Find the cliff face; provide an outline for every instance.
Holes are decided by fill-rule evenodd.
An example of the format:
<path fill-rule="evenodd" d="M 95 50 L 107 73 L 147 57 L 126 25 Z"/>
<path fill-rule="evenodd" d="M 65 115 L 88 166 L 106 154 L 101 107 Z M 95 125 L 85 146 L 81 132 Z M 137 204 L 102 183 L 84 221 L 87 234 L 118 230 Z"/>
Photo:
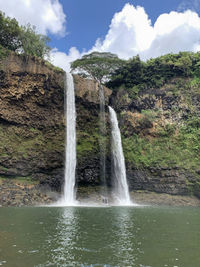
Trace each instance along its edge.
<path fill-rule="evenodd" d="M 63 175 L 64 141 L 65 132 L 64 127 L 64 73 L 52 70 L 50 67 L 45 66 L 43 62 L 39 62 L 33 58 L 22 58 L 12 54 L 7 58 L 0 62 L 1 74 L 0 105 L 0 164 L 0 177 L 21 179 L 25 177 L 31 180 L 38 180 L 41 182 L 48 180 L 56 187 L 57 180 L 60 180 Z"/>
<path fill-rule="evenodd" d="M 112 104 L 118 112 L 119 116 L 120 126 L 123 138 L 123 144 L 127 167 L 127 172 L 130 188 L 136 190 L 147 190 L 160 193 L 179 194 L 194 194 L 199 197 L 200 195 L 200 138 L 199 134 L 200 128 L 200 101 L 200 89 L 199 85 L 193 83 L 192 79 L 177 78 L 172 80 L 159 89 L 150 88 L 140 92 L 137 96 L 131 98 L 125 90 L 121 88 L 116 92 L 114 92 L 110 100 Z"/>
<path fill-rule="evenodd" d="M 41 184 L 46 184 L 55 189 L 60 190 L 64 175 L 65 124 L 64 109 L 64 91 L 65 73 L 33 58 L 25 58 L 12 54 L 0 62 L 0 156 L 0 178 L 10 178 L 32 180 L 38 181 Z M 83 184 L 99 184 L 99 145 L 98 147 L 99 127 L 98 122 L 99 110 L 98 85 L 93 81 L 85 80 L 80 77 L 74 76 L 75 84 L 77 115 L 77 149 L 78 153 L 77 166 L 77 171 L 78 183 Z M 111 93 L 110 89 L 105 89 L 106 101 Z"/>
<path fill-rule="evenodd" d="M 97 185 L 101 184 L 100 177 L 100 162 L 99 135 L 100 131 L 99 126 L 99 113 L 100 109 L 99 96 L 99 88 L 97 84 L 93 81 L 84 79 L 78 76 L 74 76 L 76 99 L 77 125 L 77 183 L 80 185 Z M 110 97 L 112 91 L 107 88 L 104 88 L 105 96 L 105 101 L 107 105 Z M 108 137 L 106 142 L 110 142 Z M 109 133 L 107 127 L 108 136 L 109 138 Z M 109 173 L 109 166 L 107 171 Z"/>
<path fill-rule="evenodd" d="M 200 98 L 199 88 L 192 85 L 190 80 L 175 79 L 160 89 L 149 89 L 131 98 L 123 87 L 115 93 L 105 87 L 106 104 L 110 103 L 114 107 L 118 114 L 119 123 L 122 135 L 124 152 L 126 160 L 128 182 L 131 190 L 147 190 L 161 193 L 180 194 L 194 194 L 200 197 L 200 150 L 199 146 L 200 140 L 199 130 Z M 41 184 L 45 184 L 57 190 L 61 190 L 64 174 L 65 125 L 64 110 L 64 88 L 65 76 L 63 72 L 33 58 L 24 58 L 12 54 L 0 62 L 0 172 L 0 178 L 35 181 Z M 100 185 L 99 122 L 99 88 L 94 81 L 84 79 L 75 75 L 74 79 L 75 85 L 77 120 L 77 184 L 82 185 Z M 110 183 L 110 143 L 109 119 L 107 113 L 107 173 L 108 183 Z"/>

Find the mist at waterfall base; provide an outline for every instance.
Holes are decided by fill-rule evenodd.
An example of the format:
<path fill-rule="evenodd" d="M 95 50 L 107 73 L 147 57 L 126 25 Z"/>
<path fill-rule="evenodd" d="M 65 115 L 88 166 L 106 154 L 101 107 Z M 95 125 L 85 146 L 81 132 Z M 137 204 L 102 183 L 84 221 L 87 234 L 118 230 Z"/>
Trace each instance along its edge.
<path fill-rule="evenodd" d="M 200 242 L 200 234 L 199 227 L 200 215 L 199 208 L 147 207 L 119 207 L 113 207 L 85 208 L 79 207 L 42 207 L 0 208 L 0 266 L 7 267 L 12 267 L 16 266 L 25 267 L 29 266 L 40 267 L 48 266 L 77 267 L 176 267 L 198 267 L 200 264 L 199 252 Z"/>

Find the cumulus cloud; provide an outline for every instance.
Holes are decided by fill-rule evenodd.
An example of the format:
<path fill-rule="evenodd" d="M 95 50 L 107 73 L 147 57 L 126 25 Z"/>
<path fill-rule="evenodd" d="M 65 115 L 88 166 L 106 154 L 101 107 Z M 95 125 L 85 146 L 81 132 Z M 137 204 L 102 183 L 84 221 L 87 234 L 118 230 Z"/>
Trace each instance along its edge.
<path fill-rule="evenodd" d="M 188 10 L 183 13 L 171 12 L 168 14 L 164 14 L 160 15 L 153 27 L 154 33 L 154 38 L 149 48 L 145 51 L 140 51 L 141 55 L 145 59 L 152 57 L 156 57 L 168 53 L 177 53 L 180 51 L 198 51 L 200 43 L 200 18 L 197 13 Z"/>
<path fill-rule="evenodd" d="M 62 5 L 60 4 L 58 0 L 5 0 L 0 0 L 0 10 L 4 12 L 7 16 L 14 17 L 18 20 L 21 25 L 26 25 L 28 22 L 32 25 L 36 26 L 38 32 L 43 34 L 47 34 L 49 32 L 53 34 L 57 34 L 63 36 L 65 33 L 65 28 L 66 16 L 63 11 Z"/>
<path fill-rule="evenodd" d="M 101 52 L 109 51 L 118 54 L 122 58 L 129 58 L 133 55 L 137 54 L 140 51 L 147 49 L 150 45 L 154 37 L 153 29 L 151 26 L 151 22 L 148 18 L 147 14 L 145 12 L 144 8 L 140 7 L 136 7 L 136 8 L 132 5 L 126 4 L 121 12 L 115 14 L 112 20 L 110 25 L 109 30 L 104 40 L 102 42 L 99 38 L 93 48 L 93 50 L 103 51 Z"/>
<path fill-rule="evenodd" d="M 128 3 L 124 6 L 122 10 L 114 15 L 105 38 L 97 40 L 93 47 L 85 53 L 79 52 L 77 48 L 73 47 L 69 50 L 68 54 L 58 51 L 56 48 L 51 51 L 51 62 L 69 72 L 70 68 L 70 63 L 85 54 L 94 51 L 115 53 L 121 58 L 127 59 L 139 54 L 143 60 L 169 53 L 177 53 L 180 51 L 200 51 L 200 16 L 194 11 L 200 8 L 200 0 L 184 0 L 178 8 L 178 11 L 174 11 L 165 14 L 161 14 L 153 25 L 144 8 L 139 6 L 136 7 Z M 14 17 L 22 24 L 26 24 L 29 22 L 33 25 L 35 25 L 40 33 L 64 34 L 66 18 L 59 0 L 5 0 L 0 0 L 0 9 L 5 12 L 8 16 Z M 189 8 L 192 10 L 187 10 Z"/>
<path fill-rule="evenodd" d="M 200 51 L 200 17 L 193 11 L 189 10 L 182 12 L 177 12 L 173 11 L 165 14 L 161 14 L 157 19 L 153 26 L 143 7 L 135 7 L 130 4 L 126 4 L 122 10 L 114 15 L 109 28 L 108 32 L 103 40 L 98 39 L 92 49 L 84 53 L 80 53 L 75 47 L 71 48 L 68 55 L 55 50 L 52 54 L 54 57 L 53 63 L 56 65 L 61 67 L 68 71 L 70 70 L 70 65 L 69 63 L 87 53 L 90 53 L 94 51 L 115 53 L 121 58 L 127 59 L 139 54 L 141 59 L 145 60 L 169 53 L 177 53 L 180 51 L 193 51 L 195 52 Z"/>
<path fill-rule="evenodd" d="M 130 4 L 126 4 L 122 10 L 114 15 L 110 25 L 109 30 L 104 40 L 98 39 L 92 50 L 97 50 L 103 52 L 110 52 L 118 54 L 119 57 L 127 59 L 138 54 L 145 60 L 150 58 L 159 56 L 168 53 L 176 53 L 180 51 L 198 51 L 200 47 L 200 18 L 197 13 L 189 10 L 182 12 L 177 12 L 173 11 L 167 14 L 161 14 L 156 21 L 154 25 L 152 25 L 143 7 L 135 7 Z"/>
<path fill-rule="evenodd" d="M 58 49 L 54 48 L 51 52 L 50 56 L 52 64 L 61 68 L 67 72 L 71 71 L 70 70 L 70 63 L 79 58 L 83 55 L 74 47 L 73 47 L 71 48 L 70 49 L 68 54 L 67 54 L 63 52 L 58 51 Z"/>

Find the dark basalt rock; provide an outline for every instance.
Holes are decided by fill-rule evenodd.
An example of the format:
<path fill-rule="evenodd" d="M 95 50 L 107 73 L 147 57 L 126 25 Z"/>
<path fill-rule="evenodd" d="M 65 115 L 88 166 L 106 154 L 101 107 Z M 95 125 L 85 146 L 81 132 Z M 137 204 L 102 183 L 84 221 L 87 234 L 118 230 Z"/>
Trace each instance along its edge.
<path fill-rule="evenodd" d="M 164 193 L 176 195 L 186 195 L 190 193 L 189 189 L 187 185 L 187 172 L 178 169 L 162 168 L 155 168 L 145 169 L 141 170 L 141 169 L 128 168 L 127 173 L 128 180 L 129 182 L 129 186 L 131 190 L 146 190 L 155 192 L 160 193 Z"/>
<path fill-rule="evenodd" d="M 0 178 L 23 178 L 31 181 L 35 181 L 54 190 L 61 191 L 64 179 L 65 141 L 64 93 L 64 72 L 53 69 L 36 59 L 30 58 L 25 59 L 11 53 L 6 59 L 1 60 L 0 83 Z M 104 88 L 106 101 L 106 113 L 108 103 L 113 106 L 118 113 L 121 132 L 124 137 L 130 137 L 135 134 L 145 137 L 156 138 L 157 134 L 155 123 L 144 114 L 143 110 L 155 111 L 156 117 L 161 126 L 172 122 L 178 125 L 191 116 L 192 110 L 185 102 L 182 95 L 173 94 L 173 81 L 168 87 L 159 89 L 150 88 L 131 99 L 126 91 L 122 89 L 112 93 L 110 89 Z M 74 76 L 75 86 L 77 121 L 77 162 L 76 181 L 77 185 L 89 186 L 87 185 L 97 186 L 101 184 L 100 177 L 99 145 L 98 140 L 99 136 L 99 88 L 96 82 L 84 79 L 76 75 Z M 179 194 L 184 195 L 192 193 L 200 197 L 199 175 L 200 171 L 196 170 L 187 170 L 176 167 L 149 167 L 141 166 L 136 168 L 134 162 L 127 162 L 127 176 L 130 190 L 146 190 L 160 193 Z M 110 148 L 106 152 L 107 180 L 108 186 L 112 185 L 111 175 Z M 200 114 L 200 95 L 198 92 L 190 97 L 196 114 Z M 23 203 L 30 203 L 30 198 L 37 198 L 28 188 L 24 188 L 27 194 L 23 196 Z M 16 202 L 13 196 L 21 195 L 23 190 L 12 189 L 12 183 L 9 189 L 11 193 L 10 199 Z M 106 140 L 108 149 L 110 147 L 109 140 L 110 131 L 108 113 L 107 114 L 107 133 Z M 1 202 L 5 202 L 8 196 L 5 192 L 1 195 Z"/>

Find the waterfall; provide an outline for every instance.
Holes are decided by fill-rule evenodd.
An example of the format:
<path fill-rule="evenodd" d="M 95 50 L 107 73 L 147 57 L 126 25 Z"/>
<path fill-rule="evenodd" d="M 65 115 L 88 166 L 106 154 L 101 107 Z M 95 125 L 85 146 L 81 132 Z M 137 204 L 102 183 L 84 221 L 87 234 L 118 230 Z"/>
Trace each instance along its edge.
<path fill-rule="evenodd" d="M 116 112 L 109 106 L 110 119 L 111 125 L 111 134 L 112 142 L 111 140 L 112 152 L 113 161 L 114 167 L 113 165 L 114 186 L 114 194 L 116 198 L 118 203 L 122 205 L 129 205 L 131 204 L 128 187 L 126 176 L 126 172 L 125 163 L 122 146 L 121 141 L 121 137 L 120 130 L 118 126 L 118 122 Z"/>
<path fill-rule="evenodd" d="M 66 139 L 65 160 L 65 171 L 64 192 L 63 201 L 65 205 L 73 205 L 75 201 L 75 181 L 76 159 L 76 120 L 75 99 L 74 86 L 73 77 L 70 73 L 66 73 L 66 82 L 65 86 L 66 92 L 66 108 L 65 112 L 66 116 L 66 129 L 67 127 L 66 135 Z"/>

